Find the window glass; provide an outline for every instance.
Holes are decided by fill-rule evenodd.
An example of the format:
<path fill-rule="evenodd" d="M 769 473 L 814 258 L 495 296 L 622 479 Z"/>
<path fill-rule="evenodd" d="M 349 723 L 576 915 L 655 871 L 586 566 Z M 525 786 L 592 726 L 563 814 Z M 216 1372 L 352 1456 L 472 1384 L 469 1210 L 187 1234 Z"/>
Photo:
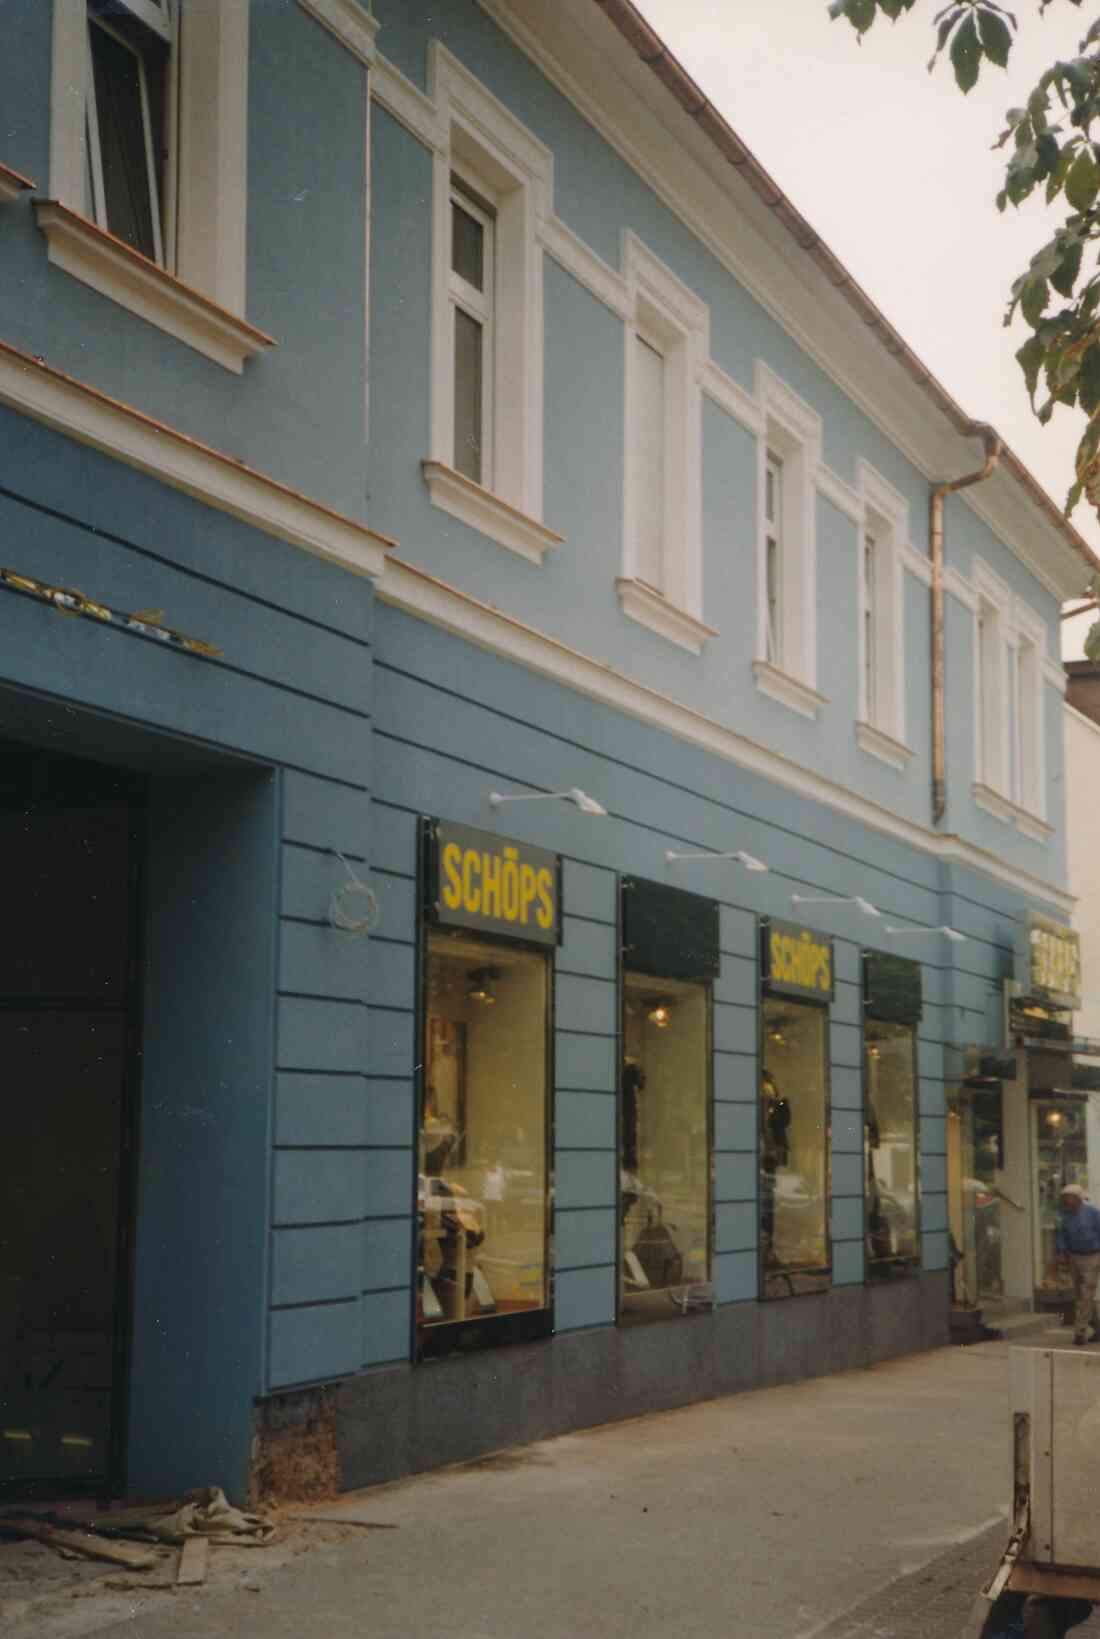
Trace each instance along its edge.
<path fill-rule="evenodd" d="M 828 1159 L 827 1008 L 777 997 L 763 999 L 763 1036 L 760 1132 L 762 1296 L 781 1297 L 817 1290 L 828 1284 L 830 1253 L 828 1234 Z"/>
<path fill-rule="evenodd" d="M 162 186 L 167 53 L 163 43 L 123 17 L 111 31 L 93 20 L 88 29 L 92 84 L 88 112 L 89 146 L 96 216 L 102 226 L 150 259 L 162 260 L 160 201 Z"/>
<path fill-rule="evenodd" d="M 767 640 L 766 659 L 773 664 L 780 665 L 782 657 L 781 559 L 782 517 L 782 468 L 779 459 L 769 453 L 767 460 L 765 486 L 766 553 L 765 566 L 767 618 Z"/>
<path fill-rule="evenodd" d="M 876 684 L 877 668 L 875 605 L 877 593 L 877 542 L 871 534 L 867 533 L 864 540 L 864 660 L 865 708 L 868 722 L 875 723 L 877 716 Z"/>
<path fill-rule="evenodd" d="M 665 591 L 664 545 L 665 529 L 665 405 L 666 401 L 665 358 L 655 347 L 638 335 L 636 339 L 637 443 L 636 455 L 637 489 L 637 577 L 659 592 Z"/>
<path fill-rule="evenodd" d="M 454 309 L 455 338 L 454 385 L 455 411 L 454 465 L 456 470 L 478 483 L 482 482 L 483 366 L 483 326 L 461 308 Z"/>
<path fill-rule="evenodd" d="M 424 1086 L 419 1144 L 419 1323 L 425 1328 L 545 1308 L 547 1301 L 547 1028 L 548 962 L 544 956 L 504 944 L 433 932 L 428 937 L 425 982 Z"/>
<path fill-rule="evenodd" d="M 916 1159 L 917 1094 L 915 1029 L 911 1024 L 865 1019 L 865 1155 L 866 1165 L 865 1220 L 867 1271 L 870 1278 L 884 1278 L 918 1257 L 918 1185 Z"/>
<path fill-rule="evenodd" d="M 485 233 L 482 223 L 452 199 L 452 270 L 477 291 L 484 291 L 484 243 Z"/>
<path fill-rule="evenodd" d="M 670 1317 L 689 1308 L 692 1287 L 709 1278 L 709 991 L 706 985 L 627 972 L 624 976 L 620 1215 L 622 1232 L 621 1309 L 623 1321 Z"/>

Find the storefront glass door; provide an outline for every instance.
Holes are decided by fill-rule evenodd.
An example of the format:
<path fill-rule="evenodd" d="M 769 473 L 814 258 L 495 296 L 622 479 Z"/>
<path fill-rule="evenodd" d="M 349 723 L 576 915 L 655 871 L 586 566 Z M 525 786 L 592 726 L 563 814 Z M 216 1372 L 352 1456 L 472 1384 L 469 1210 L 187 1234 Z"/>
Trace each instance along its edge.
<path fill-rule="evenodd" d="M 1033 1207 L 1035 1282 L 1037 1291 L 1051 1290 L 1065 1283 L 1059 1280 L 1056 1261 L 1055 1240 L 1061 1190 L 1068 1184 L 1077 1184 L 1088 1190 L 1086 1107 L 1084 1098 L 1055 1098 L 1031 1100 L 1031 1126 L 1034 1190 Z"/>

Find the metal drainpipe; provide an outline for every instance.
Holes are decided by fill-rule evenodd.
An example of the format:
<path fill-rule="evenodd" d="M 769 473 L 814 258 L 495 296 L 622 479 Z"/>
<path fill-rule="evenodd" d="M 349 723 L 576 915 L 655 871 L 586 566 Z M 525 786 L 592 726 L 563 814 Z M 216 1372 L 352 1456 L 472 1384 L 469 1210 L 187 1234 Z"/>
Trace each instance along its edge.
<path fill-rule="evenodd" d="M 981 469 L 933 488 L 930 501 L 930 528 L 932 575 L 932 627 L 931 650 L 932 688 L 932 811 L 933 825 L 942 822 L 946 809 L 945 708 L 945 643 L 943 547 L 944 543 L 944 500 L 947 495 L 984 481 L 995 469 L 1003 447 L 1000 437 L 988 423 L 970 422 L 964 430 L 966 435 L 982 438 L 986 458 Z"/>

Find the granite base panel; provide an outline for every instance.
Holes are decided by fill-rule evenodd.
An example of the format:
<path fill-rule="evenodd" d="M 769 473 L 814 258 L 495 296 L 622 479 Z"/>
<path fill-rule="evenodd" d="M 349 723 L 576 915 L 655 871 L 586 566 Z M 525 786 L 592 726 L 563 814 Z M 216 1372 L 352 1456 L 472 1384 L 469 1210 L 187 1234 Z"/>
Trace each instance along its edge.
<path fill-rule="evenodd" d="M 865 1366 L 949 1343 L 949 1292 L 947 1275 L 935 1271 L 892 1286 L 852 1287 L 786 1301 L 730 1305 L 710 1314 L 625 1329 L 601 1327 L 522 1345 L 431 1362 L 369 1371 L 336 1386 L 336 1430 L 344 1489 L 357 1489 L 581 1429 L 749 1390 Z M 264 1404 L 284 1422 L 287 1410 L 276 1411 L 282 1395 Z"/>

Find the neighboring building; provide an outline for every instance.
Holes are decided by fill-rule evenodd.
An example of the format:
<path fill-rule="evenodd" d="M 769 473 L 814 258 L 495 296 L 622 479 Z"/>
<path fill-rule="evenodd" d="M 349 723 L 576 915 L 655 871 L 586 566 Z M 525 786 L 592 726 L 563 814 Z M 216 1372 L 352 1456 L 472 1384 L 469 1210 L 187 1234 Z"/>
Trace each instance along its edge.
<path fill-rule="evenodd" d="M 0 1021 L 19 1080 L 0 1188 L 23 1203 L 0 1253 L 0 1327 L 14 1364 L 3 1387 L 7 1478 L 112 1479 L 140 1492 L 218 1481 L 237 1494 L 336 1444 L 342 1484 L 363 1484 L 568 1428 L 933 1345 L 947 1339 L 952 1227 L 970 1296 L 1029 1303 L 1004 1180 L 1027 1152 L 1027 1098 L 1003 1084 L 1003 995 L 1029 915 L 1067 920 L 1059 607 L 1099 565 L 1023 468 L 944 393 L 624 0 L 407 0 L 179 1 L 16 0 L 0 75 L 0 357 L 4 810 L 20 903 L 3 952 Z M 946 724 L 942 770 L 934 762 L 932 487 L 983 467 L 993 473 L 944 501 Z M 178 137 L 158 154 L 161 107 Z"/>

